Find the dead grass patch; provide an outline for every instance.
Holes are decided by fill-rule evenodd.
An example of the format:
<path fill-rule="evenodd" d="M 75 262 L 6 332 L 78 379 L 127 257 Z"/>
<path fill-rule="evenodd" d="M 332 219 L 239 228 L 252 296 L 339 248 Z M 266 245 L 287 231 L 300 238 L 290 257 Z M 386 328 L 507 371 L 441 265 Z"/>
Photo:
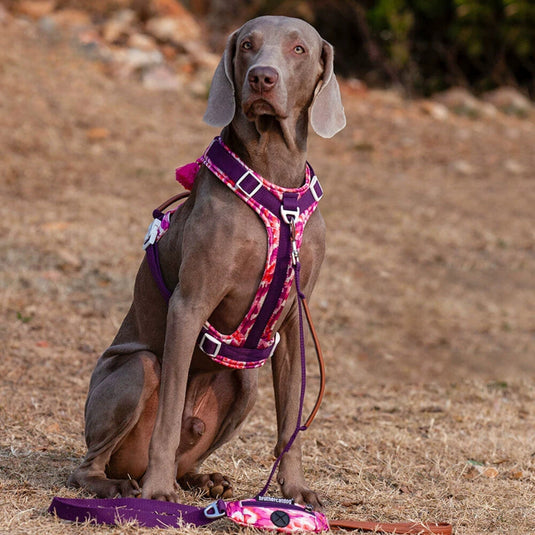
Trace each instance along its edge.
<path fill-rule="evenodd" d="M 448 521 L 459 534 L 534 532 L 534 361 L 535 351 L 533 182 L 535 127 L 533 120 L 502 116 L 473 120 L 454 116 L 442 122 L 423 114 L 418 105 L 371 92 L 364 97 L 346 97 L 349 127 L 333 141 L 310 140 L 310 157 L 327 193 L 321 205 L 328 225 L 328 253 L 312 307 L 327 358 L 328 382 L 326 401 L 313 427 L 304 436 L 304 464 L 310 484 L 324 493 L 329 516 L 384 520 Z M 129 304 L 133 278 L 141 255 L 140 244 L 153 207 L 176 191 L 172 168 L 195 158 L 215 132 L 200 124 L 204 103 L 184 95 L 150 93 L 134 85 L 108 80 L 92 63 L 75 56 L 66 44 L 45 45 L 29 27 L 11 24 L 0 31 L 0 143 L 2 154 L 0 217 L 0 533 L 19 534 L 124 534 L 149 532 L 133 526 L 107 527 L 74 526 L 54 519 L 45 512 L 54 495 L 78 496 L 64 486 L 67 476 L 84 454 L 82 414 L 88 380 L 97 357 L 113 336 Z M 270 467 L 275 430 L 269 370 L 263 371 L 260 401 L 238 438 L 208 461 L 208 468 L 224 471 L 236 482 L 237 497 L 249 497 L 262 486 Z M 88 128 L 106 128 L 110 135 L 101 141 L 87 138 Z M 236 527 L 221 522 L 201 531 L 236 532 Z M 503 162 L 515 160 L 515 173 L 508 172 Z M 311 397 L 316 372 L 310 364 Z M 471 166 L 454 165 L 460 159 Z"/>

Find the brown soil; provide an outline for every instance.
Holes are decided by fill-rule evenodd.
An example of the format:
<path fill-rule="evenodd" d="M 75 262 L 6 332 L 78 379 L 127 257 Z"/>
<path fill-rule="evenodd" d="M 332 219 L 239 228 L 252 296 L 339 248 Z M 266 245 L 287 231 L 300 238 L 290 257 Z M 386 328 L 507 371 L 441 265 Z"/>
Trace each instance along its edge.
<path fill-rule="evenodd" d="M 349 126 L 332 140 L 310 139 L 310 159 L 327 193 L 321 205 L 328 227 L 328 250 L 319 285 L 311 304 L 326 355 L 328 376 L 327 396 L 317 421 L 304 438 L 307 477 L 325 496 L 329 515 L 398 521 L 410 519 L 452 521 L 457 533 L 535 533 L 535 468 L 533 457 L 535 342 L 534 118 L 501 115 L 473 118 L 450 115 L 441 121 L 426 113 L 421 102 L 406 101 L 389 92 L 356 92 L 347 87 L 343 91 Z M 64 486 L 67 475 L 83 455 L 83 403 L 94 361 L 112 338 L 129 305 L 133 279 L 142 255 L 141 242 L 154 207 L 179 190 L 173 178 L 173 168 L 196 158 L 217 132 L 200 122 L 206 102 L 183 93 L 150 92 L 133 81 L 113 81 L 66 42 L 49 43 L 31 25 L 11 21 L 0 28 L 0 317 L 0 533 L 135 533 L 136 527 L 95 528 L 68 526 L 45 513 L 53 495 L 76 495 Z M 268 446 L 275 438 L 269 369 L 262 374 L 261 400 L 239 438 L 208 461 L 208 468 L 223 470 L 235 480 L 237 497 L 247 497 L 262 485 L 270 464 Z M 311 398 L 317 375 L 310 361 Z M 221 521 L 213 531 L 233 531 Z"/>

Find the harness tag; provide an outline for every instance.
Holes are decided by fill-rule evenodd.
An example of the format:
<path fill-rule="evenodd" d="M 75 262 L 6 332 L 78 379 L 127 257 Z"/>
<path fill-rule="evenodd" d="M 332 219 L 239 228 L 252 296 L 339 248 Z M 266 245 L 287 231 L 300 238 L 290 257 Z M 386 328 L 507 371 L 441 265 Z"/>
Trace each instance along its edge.
<path fill-rule="evenodd" d="M 145 250 L 151 245 L 155 244 L 161 225 L 161 220 L 156 218 L 150 223 L 144 239 L 143 248 Z"/>

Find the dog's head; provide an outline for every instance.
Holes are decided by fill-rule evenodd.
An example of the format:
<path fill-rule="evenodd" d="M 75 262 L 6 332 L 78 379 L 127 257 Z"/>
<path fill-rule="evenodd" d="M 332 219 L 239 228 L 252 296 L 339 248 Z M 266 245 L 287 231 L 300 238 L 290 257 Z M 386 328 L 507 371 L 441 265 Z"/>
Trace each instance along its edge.
<path fill-rule="evenodd" d="M 315 29 L 303 20 L 286 17 L 265 16 L 251 20 L 230 35 L 222 58 L 214 74 L 204 121 L 213 126 L 225 126 L 232 122 L 236 114 L 242 114 L 252 122 L 262 116 L 271 116 L 279 120 L 296 117 L 309 112 L 311 124 L 316 133 L 323 137 L 330 138 L 344 127 L 346 122 L 338 85 L 333 69 L 333 47 L 319 35 Z"/>

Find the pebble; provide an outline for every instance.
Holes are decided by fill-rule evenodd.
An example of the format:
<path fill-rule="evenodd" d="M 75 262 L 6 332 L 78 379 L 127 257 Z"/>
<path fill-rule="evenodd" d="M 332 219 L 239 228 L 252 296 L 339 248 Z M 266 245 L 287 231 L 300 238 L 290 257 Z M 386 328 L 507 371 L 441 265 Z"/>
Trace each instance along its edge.
<path fill-rule="evenodd" d="M 452 170 L 456 173 L 461 175 L 468 176 L 473 175 L 477 170 L 475 166 L 465 160 L 456 160 L 451 162 L 450 166 Z"/>
<path fill-rule="evenodd" d="M 444 105 L 438 102 L 428 101 L 430 100 L 426 100 L 421 103 L 420 107 L 423 111 L 435 119 L 440 121 L 444 121 L 448 118 L 450 114 L 448 108 Z"/>
<path fill-rule="evenodd" d="M 524 166 L 517 161 L 512 159 L 508 159 L 503 164 L 506 171 L 511 174 L 516 175 L 516 176 L 524 174 L 526 170 Z"/>

